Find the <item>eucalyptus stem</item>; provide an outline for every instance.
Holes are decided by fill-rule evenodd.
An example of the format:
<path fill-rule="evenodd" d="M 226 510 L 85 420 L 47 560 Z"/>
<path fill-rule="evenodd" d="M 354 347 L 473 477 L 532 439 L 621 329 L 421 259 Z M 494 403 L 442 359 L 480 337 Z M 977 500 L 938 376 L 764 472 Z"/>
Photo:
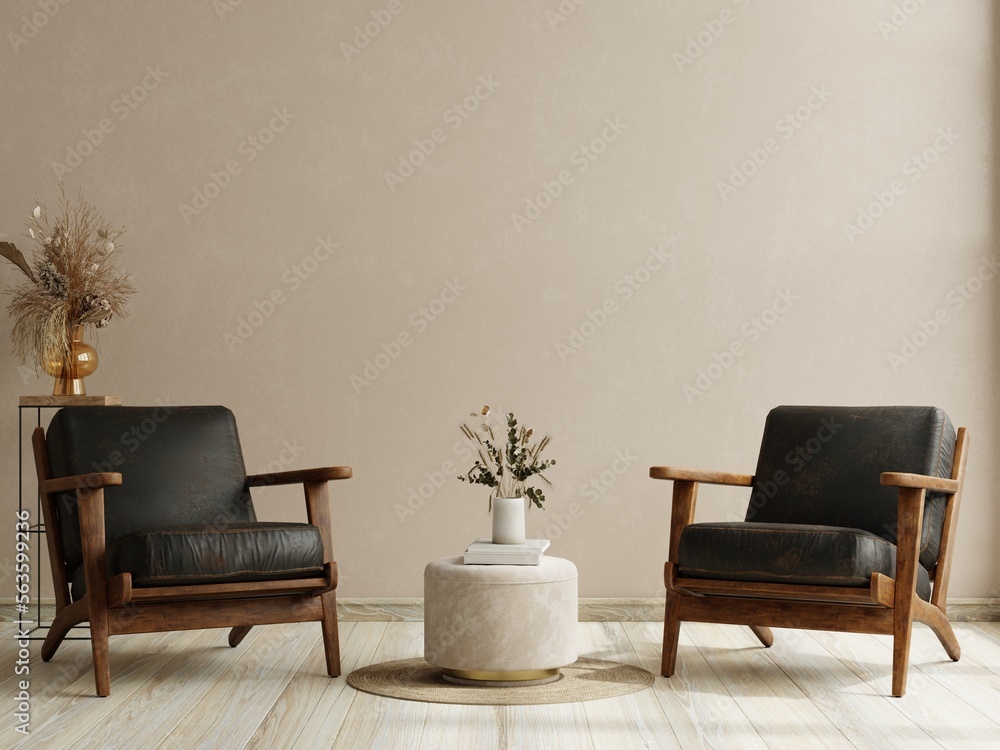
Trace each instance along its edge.
<path fill-rule="evenodd" d="M 494 430 L 494 420 L 489 406 L 484 406 L 479 414 L 473 413 L 469 415 L 481 420 L 476 429 L 463 423 L 460 428 L 464 436 L 474 444 L 477 459 L 465 475 L 458 476 L 458 480 L 491 487 L 490 508 L 495 497 L 527 497 L 533 505 L 542 508 L 546 497 L 540 489 L 527 485 L 527 480 L 534 476 L 551 485 L 543 471 L 556 464 L 555 460 L 541 459 L 541 454 L 549 444 L 550 438 L 547 434 L 535 443 L 530 442 L 535 430 L 530 428 L 520 427 L 512 411 L 504 415 L 504 444 L 498 444 Z"/>

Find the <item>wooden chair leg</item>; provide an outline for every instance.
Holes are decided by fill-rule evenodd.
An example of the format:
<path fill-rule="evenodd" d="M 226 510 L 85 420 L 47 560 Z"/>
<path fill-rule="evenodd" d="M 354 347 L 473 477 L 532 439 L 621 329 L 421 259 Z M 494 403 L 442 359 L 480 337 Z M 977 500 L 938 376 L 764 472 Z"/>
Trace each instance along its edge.
<path fill-rule="evenodd" d="M 341 671 L 339 637 L 337 617 L 336 591 L 331 591 L 321 595 L 322 611 L 322 628 L 328 675 L 332 677 L 337 677 L 341 675 Z"/>
<path fill-rule="evenodd" d="M 913 615 L 914 619 L 929 626 L 935 634 L 948 655 L 954 661 L 959 661 L 961 654 L 961 648 L 946 614 L 939 608 L 923 600 L 914 603 L 914 610 Z"/>
<path fill-rule="evenodd" d="M 676 661 L 679 639 L 680 621 L 679 617 L 680 609 L 680 594 L 667 590 L 664 623 L 664 635 L 661 668 L 661 676 L 666 677 L 672 677 L 675 671 Z"/>
<path fill-rule="evenodd" d="M 896 607 L 894 614 L 892 684 L 892 696 L 901 697 L 905 694 L 912 628 L 912 619 L 901 614 L 902 608 Z"/>
<path fill-rule="evenodd" d="M 770 628 L 765 626 L 750 626 L 751 630 L 760 641 L 765 648 L 768 648 L 772 646 L 774 641 L 774 637 Z"/>
<path fill-rule="evenodd" d="M 893 650 L 892 695 L 901 698 L 905 693 L 914 611 L 921 601 L 916 594 L 916 586 L 918 559 L 925 490 L 900 487 L 897 506 L 897 559 L 893 609 Z"/>
<path fill-rule="evenodd" d="M 239 645 L 244 638 L 249 633 L 253 626 L 235 626 L 230 631 L 228 638 L 229 646 L 234 648 Z"/>
<path fill-rule="evenodd" d="M 43 661 L 47 662 L 51 660 L 64 639 L 72 627 L 87 620 L 89 616 L 89 604 L 88 599 L 85 595 L 84 598 L 65 607 L 56 614 L 43 643 L 41 650 L 41 654 Z"/>
<path fill-rule="evenodd" d="M 84 569 L 87 592 L 85 599 L 88 605 L 96 688 L 98 696 L 105 697 L 110 693 L 109 627 L 105 538 L 103 488 L 91 489 L 77 489 L 80 518 L 81 541 L 84 555 Z"/>
<path fill-rule="evenodd" d="M 96 690 L 98 696 L 105 697 L 110 694 L 109 622 L 107 607 L 96 611 L 91 606 L 90 621 L 90 626 Z"/>

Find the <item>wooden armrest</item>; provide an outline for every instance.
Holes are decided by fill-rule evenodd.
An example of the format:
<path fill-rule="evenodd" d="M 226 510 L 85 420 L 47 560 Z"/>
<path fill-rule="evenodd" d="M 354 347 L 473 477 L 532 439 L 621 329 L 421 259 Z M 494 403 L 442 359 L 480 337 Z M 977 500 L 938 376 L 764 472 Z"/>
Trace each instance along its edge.
<path fill-rule="evenodd" d="M 78 489 L 95 489 L 100 487 L 122 485 L 122 477 L 120 473 L 110 472 L 101 473 L 93 473 L 48 479 L 43 482 L 41 489 L 43 493 L 49 494 L 59 492 L 74 491 Z"/>
<path fill-rule="evenodd" d="M 705 471 L 661 466 L 655 466 L 650 468 L 649 473 L 650 477 L 654 479 L 689 481 L 709 484 L 739 486 L 752 486 L 754 477 L 750 475 L 722 472 Z"/>
<path fill-rule="evenodd" d="M 959 481 L 954 479 L 934 477 L 918 474 L 894 472 L 883 472 L 880 476 L 880 484 L 884 486 L 893 486 L 901 488 L 922 489 L 953 494 L 959 491 Z"/>
<path fill-rule="evenodd" d="M 248 487 L 309 483 L 351 478 L 353 474 L 351 467 L 342 466 L 286 471 L 265 474 L 251 475 L 246 478 Z"/>

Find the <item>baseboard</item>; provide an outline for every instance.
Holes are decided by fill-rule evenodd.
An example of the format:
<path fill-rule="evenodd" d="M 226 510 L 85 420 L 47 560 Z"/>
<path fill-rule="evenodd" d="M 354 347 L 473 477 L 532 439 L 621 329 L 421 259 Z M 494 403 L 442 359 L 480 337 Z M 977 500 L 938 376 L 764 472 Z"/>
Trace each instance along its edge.
<path fill-rule="evenodd" d="M 579 622 L 640 621 L 663 621 L 665 601 L 661 598 L 588 598 L 579 600 Z M 338 609 L 342 621 L 423 621 L 423 598 L 407 599 L 338 599 Z"/>
<path fill-rule="evenodd" d="M 1000 622 L 1000 598 L 982 598 L 978 599 L 970 598 L 968 599 L 950 599 L 947 603 L 948 619 L 955 622 Z"/>
<path fill-rule="evenodd" d="M 579 599 L 578 618 L 580 622 L 662 622 L 664 615 L 664 599 L 660 597 L 650 598 L 583 598 Z M 343 621 L 423 621 L 423 598 L 391 599 L 357 599 L 343 598 L 338 600 L 338 610 Z M 1000 598 L 980 599 L 957 599 L 949 600 L 947 609 L 950 620 L 956 622 L 1000 622 Z"/>
<path fill-rule="evenodd" d="M 398 621 L 419 622 L 423 621 L 423 598 L 344 598 L 338 597 L 338 616 L 343 621 Z"/>
<path fill-rule="evenodd" d="M 661 598 L 587 598 L 579 600 L 579 622 L 640 621 L 663 621 L 665 601 Z M 338 608 L 342 621 L 423 621 L 423 598 L 408 599 L 338 599 Z"/>
<path fill-rule="evenodd" d="M 579 614 L 578 619 L 582 622 L 613 622 L 617 621 L 640 622 L 662 622 L 664 617 L 664 606 L 665 602 L 663 596 L 653 598 L 580 598 L 578 608 Z"/>
<path fill-rule="evenodd" d="M 662 622 L 664 614 L 664 599 L 657 598 L 580 598 L 579 603 L 579 622 Z M 340 598 L 338 602 L 338 611 L 341 621 L 423 621 L 423 598 Z M 984 598 L 980 599 L 953 599 L 948 602 L 949 620 L 956 622 L 1000 622 L 1000 598 Z M 16 619 L 13 598 L 2 598 L 0 602 L 0 621 L 11 621 Z M 42 620 L 50 622 L 54 612 L 54 600 L 42 599 Z M 22 617 L 35 619 L 37 613 L 36 604 L 32 603 L 30 612 Z"/>

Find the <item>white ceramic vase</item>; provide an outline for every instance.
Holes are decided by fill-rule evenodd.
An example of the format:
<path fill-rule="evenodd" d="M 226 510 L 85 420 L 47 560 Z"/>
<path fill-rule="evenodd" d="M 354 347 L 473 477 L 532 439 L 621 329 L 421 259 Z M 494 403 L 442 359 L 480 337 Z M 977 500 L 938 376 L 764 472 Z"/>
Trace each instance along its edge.
<path fill-rule="evenodd" d="M 492 543 L 497 544 L 521 544 L 525 542 L 525 521 L 526 501 L 525 497 L 509 498 L 496 497 L 492 502 Z"/>

